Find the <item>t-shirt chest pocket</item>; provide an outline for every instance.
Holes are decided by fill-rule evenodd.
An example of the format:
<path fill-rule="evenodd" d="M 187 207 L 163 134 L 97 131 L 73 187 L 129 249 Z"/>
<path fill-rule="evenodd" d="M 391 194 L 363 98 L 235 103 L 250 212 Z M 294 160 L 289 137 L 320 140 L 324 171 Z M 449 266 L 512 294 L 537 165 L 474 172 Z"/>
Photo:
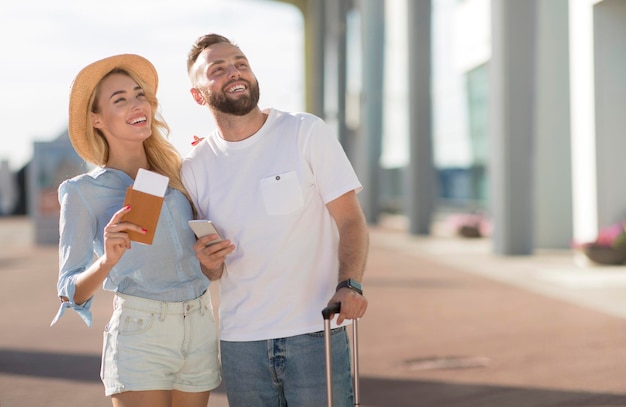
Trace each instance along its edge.
<path fill-rule="evenodd" d="M 292 171 L 278 174 L 260 179 L 260 187 L 262 194 L 264 203 L 266 210 L 269 215 L 283 215 L 291 213 L 299 209 L 303 206 L 304 202 L 303 193 L 297 175 L 296 171 Z"/>

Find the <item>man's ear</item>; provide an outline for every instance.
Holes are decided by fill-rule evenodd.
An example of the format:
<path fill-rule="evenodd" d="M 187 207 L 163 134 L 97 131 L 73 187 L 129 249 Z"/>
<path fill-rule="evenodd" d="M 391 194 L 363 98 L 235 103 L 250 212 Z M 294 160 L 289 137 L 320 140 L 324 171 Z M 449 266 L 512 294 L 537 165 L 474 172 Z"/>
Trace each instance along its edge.
<path fill-rule="evenodd" d="M 206 102 L 203 95 L 202 94 L 197 88 L 191 88 L 190 91 L 194 100 L 195 100 L 197 104 L 201 105 L 205 105 L 207 103 Z"/>

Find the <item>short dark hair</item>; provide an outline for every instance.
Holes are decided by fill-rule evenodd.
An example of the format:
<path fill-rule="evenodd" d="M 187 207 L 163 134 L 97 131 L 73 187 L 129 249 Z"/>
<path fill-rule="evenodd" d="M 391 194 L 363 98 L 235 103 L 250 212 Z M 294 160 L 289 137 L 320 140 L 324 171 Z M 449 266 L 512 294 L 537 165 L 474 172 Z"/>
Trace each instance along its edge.
<path fill-rule="evenodd" d="M 195 63 L 201 53 L 207 48 L 215 44 L 224 43 L 232 45 L 238 48 L 238 46 L 232 42 L 227 38 L 221 35 L 213 33 L 214 34 L 207 34 L 200 37 L 195 41 L 188 55 L 187 62 L 187 69 L 189 74 L 192 67 Z"/>

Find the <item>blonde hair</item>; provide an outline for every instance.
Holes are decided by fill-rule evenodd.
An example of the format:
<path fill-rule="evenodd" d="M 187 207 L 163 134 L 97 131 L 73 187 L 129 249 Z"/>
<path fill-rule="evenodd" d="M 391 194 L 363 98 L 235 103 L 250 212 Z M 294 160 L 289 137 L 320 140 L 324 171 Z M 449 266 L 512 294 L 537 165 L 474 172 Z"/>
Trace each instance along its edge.
<path fill-rule="evenodd" d="M 176 149 L 168 140 L 170 128 L 158 112 L 159 106 L 155 91 L 148 86 L 140 77 L 129 70 L 116 68 L 108 73 L 100 80 L 89 98 L 90 112 L 98 113 L 97 97 L 100 85 L 109 75 L 117 73 L 126 75 L 133 79 L 142 89 L 152 109 L 151 136 L 144 141 L 144 148 L 150 169 L 169 178 L 169 186 L 183 193 L 192 206 L 195 218 L 196 212 L 190 196 L 183 184 L 180 173 L 182 158 Z M 101 131 L 93 126 L 91 119 L 91 114 L 88 114 L 88 125 L 86 129 L 86 140 L 94 158 L 93 165 L 104 166 L 109 161 L 109 145 Z"/>

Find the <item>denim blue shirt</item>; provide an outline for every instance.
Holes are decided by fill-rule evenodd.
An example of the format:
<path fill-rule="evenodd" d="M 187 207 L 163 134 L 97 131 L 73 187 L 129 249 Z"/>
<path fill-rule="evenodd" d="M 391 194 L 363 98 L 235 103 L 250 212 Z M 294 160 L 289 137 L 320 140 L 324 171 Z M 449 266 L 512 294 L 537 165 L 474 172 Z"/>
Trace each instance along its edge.
<path fill-rule="evenodd" d="M 105 290 L 161 301 L 185 301 L 198 297 L 206 291 L 210 280 L 202 273 L 193 248 L 195 237 L 187 222 L 193 218 L 191 205 L 180 191 L 168 187 L 160 214 L 152 246 L 132 241 L 131 249 L 126 251 L 107 276 L 103 284 Z M 94 297 L 82 304 L 75 304 L 74 299 L 77 277 L 90 266 L 96 258 L 104 255 L 104 228 L 115 212 L 122 208 L 126 190 L 135 181 L 123 171 L 107 168 L 96 168 L 90 172 L 65 181 L 59 186 L 58 195 L 61 206 L 59 229 L 60 233 L 58 295 L 69 298 L 69 302 L 63 302 L 51 325 L 59 319 L 67 307 L 76 310 L 87 325 L 91 326 L 92 316 L 90 310 Z"/>

